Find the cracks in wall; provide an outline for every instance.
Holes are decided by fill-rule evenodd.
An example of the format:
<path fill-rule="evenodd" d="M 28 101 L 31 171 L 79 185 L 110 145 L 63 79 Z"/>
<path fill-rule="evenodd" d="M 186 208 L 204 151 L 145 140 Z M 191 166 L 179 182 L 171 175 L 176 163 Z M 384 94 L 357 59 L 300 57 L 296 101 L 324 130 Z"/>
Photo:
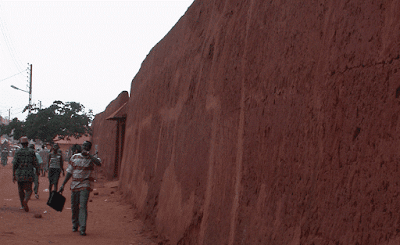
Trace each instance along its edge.
<path fill-rule="evenodd" d="M 400 60 L 400 54 L 397 55 L 397 56 L 393 58 L 388 61 L 382 60 L 384 61 L 377 62 L 373 64 L 367 65 L 362 64 L 360 65 L 349 67 L 346 65 L 345 69 L 342 71 L 338 71 L 337 73 L 342 74 L 346 73 L 347 72 L 355 69 L 364 68 L 369 68 L 383 65 L 390 64 L 391 64 L 395 61 L 396 61 Z M 336 72 L 337 71 L 331 71 L 330 74 L 332 76 L 336 74 Z"/>

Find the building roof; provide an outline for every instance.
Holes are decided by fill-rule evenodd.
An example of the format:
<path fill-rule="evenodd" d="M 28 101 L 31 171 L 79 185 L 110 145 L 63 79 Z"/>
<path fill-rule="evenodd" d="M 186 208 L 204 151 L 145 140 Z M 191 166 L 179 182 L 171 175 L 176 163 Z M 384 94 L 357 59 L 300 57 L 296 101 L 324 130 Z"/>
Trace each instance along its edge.
<path fill-rule="evenodd" d="M 108 117 L 107 116 L 106 120 L 116 120 L 125 119 L 127 116 L 127 102 L 124 103 L 124 104 Z"/>
<path fill-rule="evenodd" d="M 82 144 L 85 140 L 90 141 L 92 137 L 90 136 L 83 136 L 77 139 L 74 137 L 68 137 L 70 138 L 65 137 L 64 139 L 59 139 L 57 135 L 53 140 L 54 142 L 60 145 L 71 144 Z"/>

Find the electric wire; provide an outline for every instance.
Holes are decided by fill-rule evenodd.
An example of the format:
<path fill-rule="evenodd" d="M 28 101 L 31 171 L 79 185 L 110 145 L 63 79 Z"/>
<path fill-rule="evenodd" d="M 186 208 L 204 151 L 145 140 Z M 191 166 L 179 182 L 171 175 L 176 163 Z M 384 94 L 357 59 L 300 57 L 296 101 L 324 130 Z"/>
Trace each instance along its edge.
<path fill-rule="evenodd" d="M 22 66 L 19 64 L 21 63 L 20 59 L 17 58 L 16 52 L 14 47 L 12 44 L 12 42 L 7 34 L 8 32 L 8 31 L 5 20 L 1 17 L 2 15 L 1 13 L 0 15 L 0 28 L 9 53 L 13 61 L 15 66 L 16 66 L 17 70 L 22 70 Z M 3 13 L 1 3 L 0 5 L 0 14 L 2 11 Z"/>
<path fill-rule="evenodd" d="M 11 76 L 0 80 L 0 82 L 4 81 L 18 75 L 28 70 L 26 69 L 22 71 L 20 71 L 20 72 L 15 74 Z"/>
<path fill-rule="evenodd" d="M 24 113 L 22 112 L 25 107 L 23 107 L 13 108 L 15 107 L 7 108 L 4 107 L 0 109 L 0 116 L 4 118 L 9 118 L 8 114 L 12 118 L 9 120 L 11 120 L 15 117 Z"/>

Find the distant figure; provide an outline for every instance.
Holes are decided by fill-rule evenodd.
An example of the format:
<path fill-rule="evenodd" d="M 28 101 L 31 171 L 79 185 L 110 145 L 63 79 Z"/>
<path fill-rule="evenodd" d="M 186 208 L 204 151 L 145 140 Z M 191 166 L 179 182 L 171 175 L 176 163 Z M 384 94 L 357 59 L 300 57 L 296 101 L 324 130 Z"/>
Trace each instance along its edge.
<path fill-rule="evenodd" d="M 71 157 L 75 154 L 83 152 L 82 151 L 82 147 L 78 144 L 74 144 L 71 148 L 71 153 L 72 151 Z"/>
<path fill-rule="evenodd" d="M 49 159 L 49 150 L 44 146 L 46 145 L 42 145 L 42 149 L 39 151 L 39 155 L 41 156 L 43 162 L 41 166 L 40 167 L 40 172 L 42 177 L 45 177 L 45 174 L 48 170 L 47 166 Z"/>
<path fill-rule="evenodd" d="M 35 194 L 35 198 L 38 199 L 39 199 L 38 191 L 39 187 L 39 183 L 40 167 L 43 163 L 42 159 L 39 154 L 40 153 L 35 152 L 35 144 L 30 144 L 29 147 L 31 149 L 34 151 L 36 156 L 36 160 L 38 164 L 39 168 L 37 173 L 36 174 L 36 169 L 34 169 L 35 174 L 34 175 L 34 187 L 33 189 Z"/>
<path fill-rule="evenodd" d="M 32 183 L 34 180 L 35 170 L 36 168 L 36 173 L 39 173 L 38 166 L 36 161 L 36 157 L 35 153 L 32 149 L 28 148 L 28 137 L 24 136 L 20 138 L 20 142 L 23 147 L 17 151 L 13 159 L 13 182 L 18 181 L 18 189 L 21 205 L 21 209 L 23 209 L 27 212 L 29 212 L 28 202 L 32 194 Z"/>
<path fill-rule="evenodd" d="M 61 152 L 61 149 L 59 152 L 59 146 L 57 143 L 53 145 L 53 151 L 49 156 L 48 170 L 49 169 L 48 175 L 49 181 L 49 193 L 51 193 L 53 185 L 55 186 L 54 190 L 57 191 L 59 178 L 60 176 L 61 171 L 62 171 L 64 176 L 65 176 L 63 165 L 63 160 Z"/>
<path fill-rule="evenodd" d="M 72 156 L 69 162 L 67 169 L 67 174 L 62 185 L 59 190 L 59 192 L 63 192 L 65 184 L 72 178 L 71 187 L 71 200 L 72 222 L 72 231 L 74 232 L 78 231 L 78 227 L 80 227 L 80 235 L 86 236 L 86 228 L 88 212 L 87 207 L 90 192 L 93 190 L 94 182 L 93 175 L 94 169 L 94 165 L 101 166 L 100 160 L 93 156 L 89 154 L 92 144 L 91 142 L 85 141 L 82 145 L 82 153 L 77 153 Z"/>
<path fill-rule="evenodd" d="M 7 148 L 4 148 L 1 153 L 1 164 L 4 166 L 6 166 L 8 161 L 8 156 L 9 152 L 8 152 Z"/>

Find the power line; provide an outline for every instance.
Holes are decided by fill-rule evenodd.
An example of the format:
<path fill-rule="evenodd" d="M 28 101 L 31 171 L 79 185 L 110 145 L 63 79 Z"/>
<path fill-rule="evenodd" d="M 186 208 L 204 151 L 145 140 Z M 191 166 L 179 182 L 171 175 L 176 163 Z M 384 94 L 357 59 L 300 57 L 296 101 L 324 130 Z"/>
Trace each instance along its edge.
<path fill-rule="evenodd" d="M 5 41 L 7 47 L 10 55 L 14 63 L 17 68 L 17 70 L 21 70 L 22 69 L 20 63 L 21 63 L 20 59 L 17 59 L 16 51 L 15 50 L 10 39 L 7 34 L 8 31 L 5 20 L 2 18 L 1 17 L 2 15 L 0 14 L 0 28 Z M 0 6 L 0 12 L 2 12 L 1 5 Z"/>
<path fill-rule="evenodd" d="M 22 112 L 25 107 L 20 107 L 16 108 L 12 108 L 12 112 L 15 114 L 18 113 L 22 113 Z"/>
<path fill-rule="evenodd" d="M 6 111 L 8 115 L 9 113 L 13 118 L 17 116 L 18 115 L 23 115 L 24 113 L 22 112 L 25 107 L 20 107 L 16 108 L 12 107 L 6 108 L 7 107 L 2 107 L 0 110 L 0 115 L 1 117 L 3 113 L 4 115 L 4 111 Z M 5 118 L 5 116 L 2 117 Z"/>
<path fill-rule="evenodd" d="M 11 112 L 15 113 L 18 112 L 22 112 L 22 111 L 25 107 L 26 106 L 22 107 L 14 107 L 10 106 L 12 107 L 8 107 L 2 106 L 4 107 L 0 107 L 0 111 L 8 110 L 11 109 Z"/>
<path fill-rule="evenodd" d="M 1 82 L 8 79 L 18 75 L 26 71 L 28 69 L 21 71 L 20 72 L 15 74 L 11 76 L 0 80 L 0 82 Z"/>

